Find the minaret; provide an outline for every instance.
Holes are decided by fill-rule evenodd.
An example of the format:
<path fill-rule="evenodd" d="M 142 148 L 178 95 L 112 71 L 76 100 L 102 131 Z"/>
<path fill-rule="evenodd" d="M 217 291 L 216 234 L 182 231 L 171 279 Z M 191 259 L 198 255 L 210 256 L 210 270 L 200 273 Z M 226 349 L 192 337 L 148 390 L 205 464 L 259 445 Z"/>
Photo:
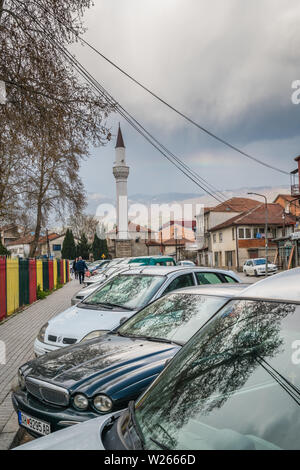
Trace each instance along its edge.
<path fill-rule="evenodd" d="M 116 180 L 117 212 L 117 239 L 122 240 L 128 240 L 129 237 L 128 232 L 128 204 L 127 185 L 127 181 L 129 173 L 129 168 L 126 164 L 125 157 L 125 147 L 121 130 L 119 123 L 119 126 L 117 140 L 115 150 L 116 159 L 114 163 L 113 169 L 113 173 Z"/>

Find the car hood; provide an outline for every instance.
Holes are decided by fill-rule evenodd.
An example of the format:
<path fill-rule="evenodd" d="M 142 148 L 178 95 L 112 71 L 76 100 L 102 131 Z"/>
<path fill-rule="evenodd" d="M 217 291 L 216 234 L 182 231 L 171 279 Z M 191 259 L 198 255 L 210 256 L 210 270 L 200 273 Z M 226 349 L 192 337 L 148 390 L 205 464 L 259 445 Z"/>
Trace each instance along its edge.
<path fill-rule="evenodd" d="M 60 314 L 51 319 L 45 333 L 45 338 L 51 335 L 61 338 L 73 338 L 80 342 L 88 333 L 97 330 L 110 330 L 120 325 L 120 319 L 131 317 L 136 311 L 103 309 L 85 308 L 80 307 L 80 303 L 69 308 Z"/>
<path fill-rule="evenodd" d="M 172 358 L 179 349 L 180 345 L 123 337 L 113 334 L 108 334 L 100 338 L 52 352 L 28 363 L 24 370 L 25 374 L 38 379 L 51 382 L 66 388 L 71 392 L 80 391 L 88 396 L 92 396 L 99 391 L 107 394 L 116 400 L 120 399 L 122 390 L 128 389 L 135 384 L 156 376 L 163 368 L 167 359 Z"/>
<path fill-rule="evenodd" d="M 120 412 L 114 414 L 102 416 L 98 418 L 92 419 L 82 423 L 68 427 L 64 429 L 32 441 L 26 444 L 20 446 L 12 450 L 105 450 L 101 438 L 102 431 L 106 424 L 110 422 L 111 417 L 119 417 Z"/>

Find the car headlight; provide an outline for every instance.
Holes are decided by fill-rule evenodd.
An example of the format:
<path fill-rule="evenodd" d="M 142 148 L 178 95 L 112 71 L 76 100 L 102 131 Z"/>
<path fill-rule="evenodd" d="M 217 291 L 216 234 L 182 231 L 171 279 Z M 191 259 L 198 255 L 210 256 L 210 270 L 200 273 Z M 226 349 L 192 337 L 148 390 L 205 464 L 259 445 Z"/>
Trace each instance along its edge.
<path fill-rule="evenodd" d="M 88 400 L 86 396 L 82 394 L 78 394 L 74 396 L 73 402 L 75 407 L 80 410 L 85 410 L 87 409 L 89 404 Z"/>
<path fill-rule="evenodd" d="M 19 368 L 18 373 L 18 383 L 21 390 L 25 390 L 26 386 L 25 379 L 23 374 Z"/>
<path fill-rule="evenodd" d="M 37 338 L 38 338 L 39 341 L 44 342 L 45 338 L 45 334 L 46 330 L 49 325 L 49 323 L 46 323 L 40 330 L 40 331 Z"/>
<path fill-rule="evenodd" d="M 102 336 L 106 334 L 109 330 L 97 330 L 90 333 L 81 340 L 81 342 L 97 338 Z"/>
<path fill-rule="evenodd" d="M 93 402 L 94 406 L 98 411 L 103 412 L 109 412 L 112 408 L 113 404 L 111 399 L 108 397 L 104 395 L 98 395 L 94 398 Z"/>

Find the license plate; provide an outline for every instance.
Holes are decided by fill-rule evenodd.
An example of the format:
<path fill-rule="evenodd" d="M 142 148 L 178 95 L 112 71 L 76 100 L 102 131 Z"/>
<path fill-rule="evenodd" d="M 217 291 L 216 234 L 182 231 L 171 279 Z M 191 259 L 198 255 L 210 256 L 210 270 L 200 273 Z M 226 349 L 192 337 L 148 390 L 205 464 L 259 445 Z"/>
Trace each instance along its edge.
<path fill-rule="evenodd" d="M 51 428 L 49 423 L 42 421 L 27 415 L 19 410 L 18 415 L 19 424 L 24 427 L 33 431 L 41 435 L 47 435 L 51 433 Z"/>

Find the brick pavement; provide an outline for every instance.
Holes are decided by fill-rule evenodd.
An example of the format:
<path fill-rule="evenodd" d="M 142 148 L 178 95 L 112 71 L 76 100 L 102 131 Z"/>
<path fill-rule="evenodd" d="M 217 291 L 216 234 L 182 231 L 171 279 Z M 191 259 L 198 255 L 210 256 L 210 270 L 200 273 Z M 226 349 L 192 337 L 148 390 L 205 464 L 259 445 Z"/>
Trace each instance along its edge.
<path fill-rule="evenodd" d="M 6 346 L 6 365 L 0 365 L 0 450 L 9 449 L 14 440 L 18 426 L 10 395 L 11 382 L 16 378 L 18 368 L 27 361 L 33 358 L 33 343 L 41 327 L 50 319 L 67 308 L 71 306 L 71 298 L 80 288 L 78 281 L 73 280 L 69 283 L 43 300 L 39 301 L 28 307 L 22 312 L 10 318 L 0 326 L 0 340 L 4 342 Z"/>

